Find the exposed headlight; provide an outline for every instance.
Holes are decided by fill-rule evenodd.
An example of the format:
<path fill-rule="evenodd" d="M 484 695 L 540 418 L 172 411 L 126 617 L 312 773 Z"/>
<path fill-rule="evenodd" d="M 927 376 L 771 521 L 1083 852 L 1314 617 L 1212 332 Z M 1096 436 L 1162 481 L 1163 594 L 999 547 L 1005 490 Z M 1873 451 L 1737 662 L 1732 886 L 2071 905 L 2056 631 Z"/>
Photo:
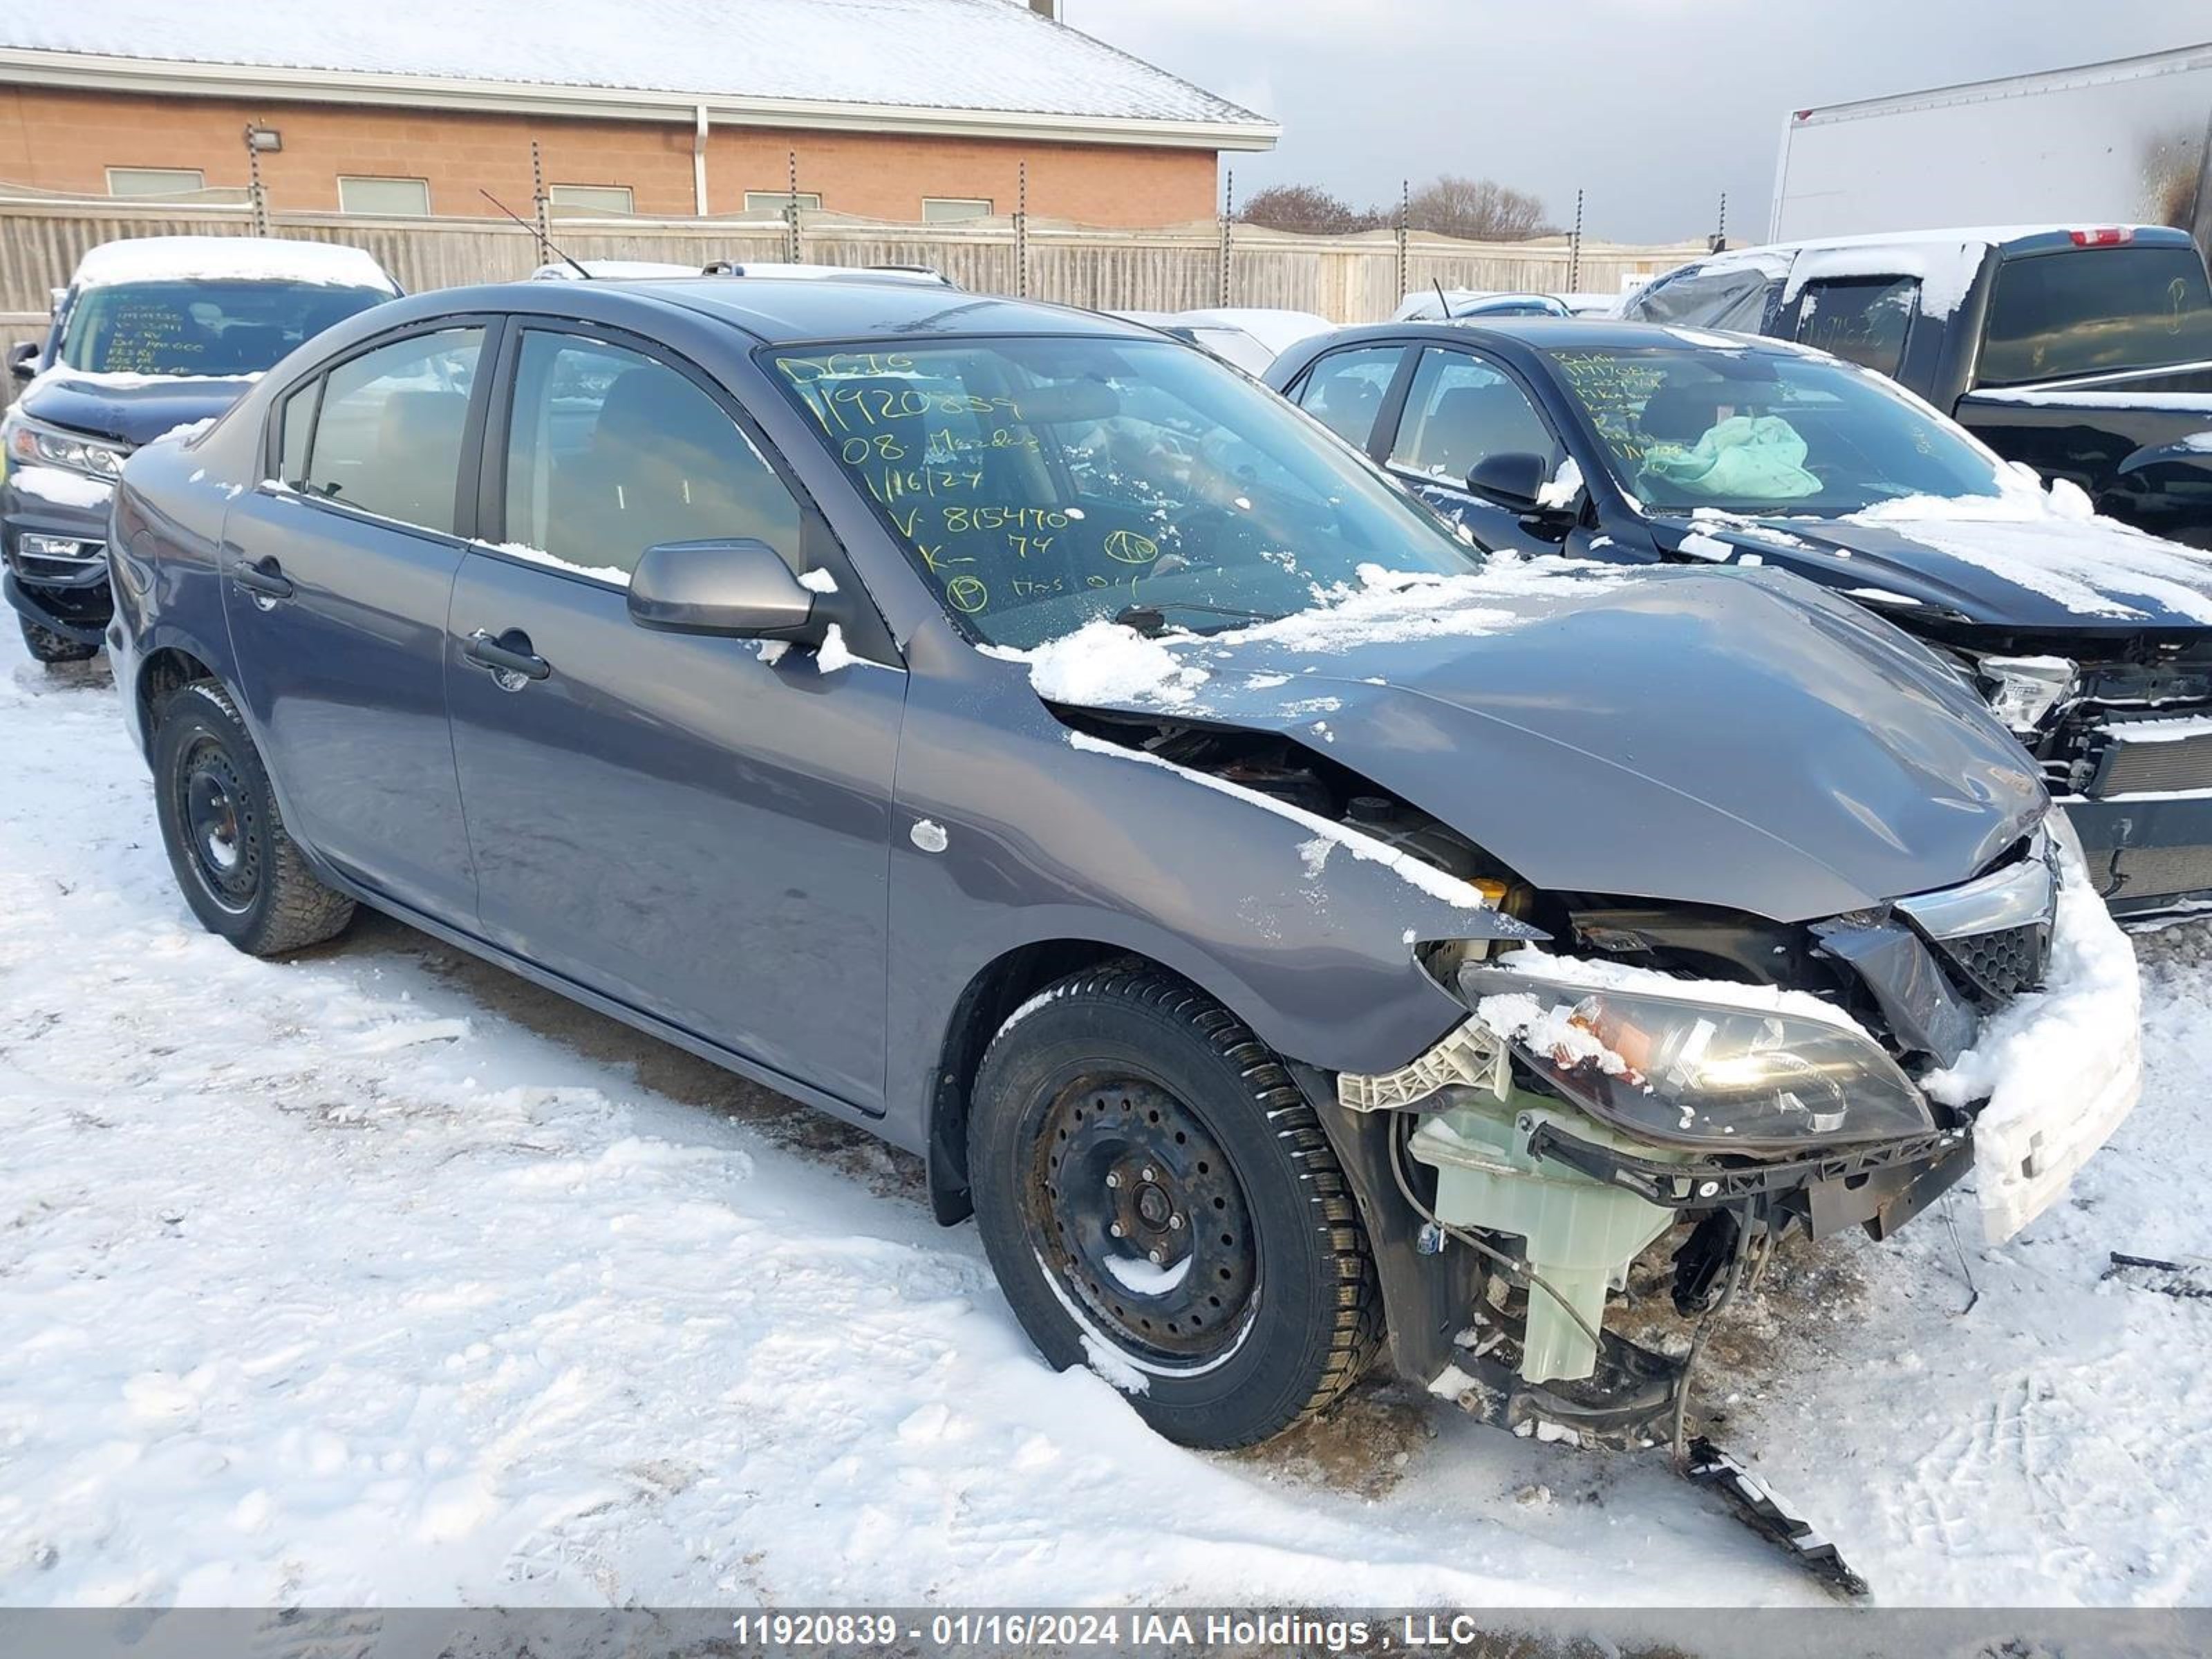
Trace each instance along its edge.
<path fill-rule="evenodd" d="M 1517 1054 L 1566 1098 L 1628 1133 L 1663 1145 L 1799 1151 L 1808 1144 L 1866 1141 L 1931 1133 L 1935 1123 L 1920 1091 L 1887 1054 L 1856 1027 L 1804 1012 L 1711 1002 L 1644 990 L 1593 985 L 1485 963 L 1468 963 L 1457 974 L 1461 994 L 1483 1023 L 1509 1040 Z"/>
<path fill-rule="evenodd" d="M 2035 732 L 2052 709 L 2075 692 L 2078 673 L 2075 663 L 2060 657 L 1984 657 L 1978 663 L 1984 690 L 1994 713 L 2011 732 L 2022 733 Z"/>
<path fill-rule="evenodd" d="M 11 464 L 55 466 L 107 482 L 117 478 L 130 452 L 125 447 L 56 428 L 19 415 L 11 415 L 3 424 L 5 449 Z"/>

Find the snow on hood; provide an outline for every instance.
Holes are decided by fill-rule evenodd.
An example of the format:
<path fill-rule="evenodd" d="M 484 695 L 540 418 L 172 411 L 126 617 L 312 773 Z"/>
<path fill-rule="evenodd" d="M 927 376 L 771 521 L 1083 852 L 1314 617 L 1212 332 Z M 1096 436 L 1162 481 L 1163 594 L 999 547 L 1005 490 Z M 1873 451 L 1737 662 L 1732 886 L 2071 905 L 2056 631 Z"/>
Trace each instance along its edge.
<path fill-rule="evenodd" d="M 139 237 L 103 244 L 87 252 L 76 269 L 74 286 L 87 288 L 128 283 L 190 280 L 267 280 L 380 289 L 397 294 L 397 285 L 374 258 L 361 249 L 322 242 L 246 236 Z"/>
<path fill-rule="evenodd" d="M 999 650 L 1048 702 L 1281 733 L 1455 827 L 1536 886 L 1721 905 L 1786 921 L 1823 917 L 1966 880 L 2032 829 L 2047 801 L 2032 763 L 1967 688 L 1920 647 L 1849 601 L 1764 574 L 1677 567 L 1599 567 L 1494 557 L 1480 574 L 1442 579 L 1373 574 L 1363 589 L 1297 616 L 1209 636 L 1178 633 L 1152 641 L 1107 623 L 1032 652 Z"/>
<path fill-rule="evenodd" d="M 2212 557 L 2096 514 L 2085 494 L 2068 480 L 2056 480 L 2046 492 L 2025 468 L 2006 468 L 1999 476 L 2001 494 L 1984 496 L 1915 496 L 1887 501 L 1840 519 L 1784 516 L 1750 520 L 1700 508 L 1692 520 L 1700 556 L 1719 558 L 1731 547 L 1880 604 L 1934 608 L 1985 625 L 2044 629 L 2212 627 Z"/>
<path fill-rule="evenodd" d="M 151 441 L 182 425 L 223 413 L 261 378 L 259 372 L 225 376 L 152 375 L 125 373 L 97 373 L 58 366 L 46 369 L 25 386 L 15 406 L 25 415 L 63 428 L 140 446 Z"/>
<path fill-rule="evenodd" d="M 1990 1242 L 2001 1243 L 2045 1207 L 2133 1108 L 2141 1085 L 2141 986 L 2134 949 L 2095 891 L 2077 851 L 2060 838 L 2061 880 L 2045 987 L 2021 998 L 1985 1022 L 1974 1047 L 1922 1085 L 1932 1098 L 1956 1107 L 1987 1099 L 1975 1125 L 1976 1187 Z"/>

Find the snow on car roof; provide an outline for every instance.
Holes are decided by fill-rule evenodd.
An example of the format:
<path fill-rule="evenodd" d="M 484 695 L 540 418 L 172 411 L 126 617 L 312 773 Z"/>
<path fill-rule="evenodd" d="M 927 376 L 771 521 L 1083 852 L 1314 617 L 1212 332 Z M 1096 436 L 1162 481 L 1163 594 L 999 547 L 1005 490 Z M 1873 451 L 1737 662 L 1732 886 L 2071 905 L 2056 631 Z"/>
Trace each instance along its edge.
<path fill-rule="evenodd" d="M 348 0 L 295 0 L 277 8 L 238 2 L 181 8 L 171 0 L 78 0 L 65 7 L 9 7 L 0 24 L 0 46 L 132 58 L 557 86 L 585 86 L 720 97 L 1035 112 L 1127 119 L 1255 124 L 1265 118 L 1011 0 L 635 0 L 611 11 L 603 0 L 453 0 L 434 7 L 362 7 Z"/>
<path fill-rule="evenodd" d="M 358 248 L 320 242 L 246 236 L 137 237 L 103 244 L 88 250 L 77 264 L 73 282 L 81 288 L 141 282 L 206 280 L 270 280 L 398 291 L 396 283 L 370 255 Z"/>

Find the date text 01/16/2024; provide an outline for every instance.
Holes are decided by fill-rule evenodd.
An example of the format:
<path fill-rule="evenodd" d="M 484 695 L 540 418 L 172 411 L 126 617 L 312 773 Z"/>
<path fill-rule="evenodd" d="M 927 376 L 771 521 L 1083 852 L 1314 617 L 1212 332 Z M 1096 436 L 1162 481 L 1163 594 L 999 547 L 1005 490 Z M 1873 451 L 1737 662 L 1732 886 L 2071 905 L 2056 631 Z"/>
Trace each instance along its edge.
<path fill-rule="evenodd" d="M 926 1642 L 932 1649 L 1097 1648 L 1124 1651 L 1186 1652 L 1195 1647 L 1304 1644 L 1335 1653 L 1396 1645 L 1415 1649 L 1452 1644 L 1454 1629 L 1467 1615 L 1407 1614 L 1396 1643 L 1389 1632 L 1365 1620 L 1330 1618 L 1297 1613 L 1174 1612 L 1080 1610 L 933 1611 L 922 1613 L 788 1609 L 739 1613 L 731 1619 L 731 1632 L 738 1640 L 791 1650 L 815 1647 L 841 1651 Z"/>

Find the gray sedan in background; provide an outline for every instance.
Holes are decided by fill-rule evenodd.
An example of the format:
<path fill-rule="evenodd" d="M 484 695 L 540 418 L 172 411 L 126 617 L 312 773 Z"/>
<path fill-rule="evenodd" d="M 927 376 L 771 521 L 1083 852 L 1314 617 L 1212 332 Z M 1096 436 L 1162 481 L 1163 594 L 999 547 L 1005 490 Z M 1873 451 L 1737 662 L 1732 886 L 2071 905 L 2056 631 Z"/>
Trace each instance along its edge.
<path fill-rule="evenodd" d="M 1603 1328 L 1630 1260 L 1671 1249 L 1677 1306 L 1701 1318 L 1785 1235 L 1900 1225 L 1978 1160 L 1994 1236 L 2046 1205 L 2133 1099 L 2132 1036 L 2116 1028 L 2058 1103 L 2008 1098 L 2002 1048 L 2027 999 L 2104 995 L 2131 1021 L 2133 983 L 2075 984 L 2106 929 L 2023 752 L 1951 672 L 1882 620 L 1787 575 L 1486 557 L 1308 416 L 1204 356 L 1102 316 L 905 285 L 726 279 L 477 288 L 380 306 L 285 361 L 210 432 L 132 458 L 114 522 L 115 672 L 183 895 L 207 927 L 263 955 L 328 939 L 365 902 L 922 1154 L 940 1218 L 975 1217 L 1013 1311 L 1054 1365 L 1091 1364 L 1165 1435 L 1206 1447 L 1259 1441 L 1330 1402 L 1377 1355 L 1500 1421 L 1633 1443 L 1679 1432 L 1689 1367 Z"/>

